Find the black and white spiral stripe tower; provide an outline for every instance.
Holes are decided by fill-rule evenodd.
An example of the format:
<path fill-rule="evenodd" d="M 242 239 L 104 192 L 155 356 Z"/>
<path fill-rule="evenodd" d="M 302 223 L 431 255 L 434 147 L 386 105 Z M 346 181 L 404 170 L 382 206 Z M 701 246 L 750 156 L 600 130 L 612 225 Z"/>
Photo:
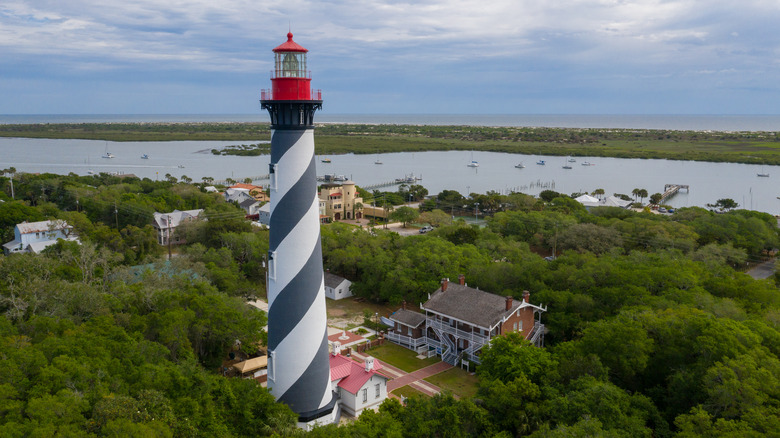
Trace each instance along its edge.
<path fill-rule="evenodd" d="M 262 92 L 261 106 L 269 112 L 271 120 L 270 207 L 270 237 L 267 287 L 269 307 L 268 322 L 268 386 L 271 393 L 278 401 L 288 404 L 299 416 L 299 426 L 336 421 L 339 413 L 337 400 L 331 389 L 328 349 L 325 299 L 314 147 L 313 113 L 323 106 L 319 91 L 312 100 L 310 76 L 306 70 L 306 50 L 292 41 L 292 34 L 288 32 L 288 41 L 275 49 L 276 67 L 272 75 L 272 90 Z"/>

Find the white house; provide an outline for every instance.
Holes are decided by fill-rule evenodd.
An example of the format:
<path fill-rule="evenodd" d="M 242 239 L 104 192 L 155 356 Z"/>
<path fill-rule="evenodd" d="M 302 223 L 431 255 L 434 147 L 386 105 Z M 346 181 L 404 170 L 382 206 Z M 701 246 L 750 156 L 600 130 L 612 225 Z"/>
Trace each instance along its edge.
<path fill-rule="evenodd" d="M 259 207 L 258 212 L 258 222 L 263 225 L 270 226 L 270 202 Z"/>
<path fill-rule="evenodd" d="M 245 188 L 235 188 L 231 187 L 226 189 L 224 193 L 225 200 L 228 202 L 234 201 L 240 204 L 242 202 L 246 200 L 250 199 L 254 200 L 254 197 L 250 194 L 250 190 Z"/>
<path fill-rule="evenodd" d="M 48 220 L 37 222 L 24 222 L 16 225 L 14 231 L 14 240 L 3 245 L 3 250 L 6 255 L 14 253 L 26 252 L 39 253 L 47 247 L 55 244 L 59 238 L 70 241 L 78 241 L 78 239 L 73 233 L 73 227 L 61 220 Z"/>
<path fill-rule="evenodd" d="M 332 389 L 339 395 L 339 401 L 342 411 L 349 415 L 357 417 L 366 409 L 376 409 L 387 397 L 387 377 L 377 372 L 383 367 L 380 362 L 372 357 L 367 357 L 363 365 L 339 354 L 339 345 L 334 345 L 334 351 L 330 355 L 330 369 Z"/>
<path fill-rule="evenodd" d="M 190 222 L 198 219 L 203 209 L 181 211 L 179 209 L 169 213 L 163 213 L 155 212 L 153 226 L 156 230 L 158 235 L 158 243 L 161 245 L 167 245 L 170 238 L 170 244 L 181 244 L 186 243 L 181 236 L 177 236 L 175 233 L 176 228 L 183 223 Z"/>
<path fill-rule="evenodd" d="M 614 196 L 610 196 L 603 199 L 596 198 L 587 194 L 585 194 L 578 197 L 574 199 L 579 202 L 587 208 L 594 207 L 601 207 L 606 206 L 615 207 L 626 208 L 631 205 L 631 201 L 626 201 L 621 199 Z"/>
<path fill-rule="evenodd" d="M 342 277 L 332 274 L 329 272 L 324 272 L 324 284 L 326 297 L 336 300 L 352 296 L 351 287 L 352 282 Z"/>

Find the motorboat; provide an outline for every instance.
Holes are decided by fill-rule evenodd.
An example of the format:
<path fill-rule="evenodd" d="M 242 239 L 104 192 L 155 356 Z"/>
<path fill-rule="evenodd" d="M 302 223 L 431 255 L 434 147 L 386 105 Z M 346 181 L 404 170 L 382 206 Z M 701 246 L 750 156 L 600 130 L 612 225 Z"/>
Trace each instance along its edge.
<path fill-rule="evenodd" d="M 587 161 L 585 161 L 580 164 L 583 166 L 591 166 L 596 165 Z"/>
<path fill-rule="evenodd" d="M 474 168 L 479 167 L 479 163 L 475 160 L 473 160 L 468 164 L 467 165 L 468 167 L 472 167 Z"/>
<path fill-rule="evenodd" d="M 329 158 L 322 158 L 321 161 L 323 163 L 331 163 L 331 159 Z"/>
<path fill-rule="evenodd" d="M 144 154 L 140 157 L 143 159 L 149 159 L 149 158 L 148 154 Z"/>
<path fill-rule="evenodd" d="M 538 165 L 545 165 L 545 160 L 540 160 L 535 163 Z"/>
<path fill-rule="evenodd" d="M 102 158 L 111 159 L 115 158 L 115 155 L 110 152 L 105 152 L 102 156 Z"/>

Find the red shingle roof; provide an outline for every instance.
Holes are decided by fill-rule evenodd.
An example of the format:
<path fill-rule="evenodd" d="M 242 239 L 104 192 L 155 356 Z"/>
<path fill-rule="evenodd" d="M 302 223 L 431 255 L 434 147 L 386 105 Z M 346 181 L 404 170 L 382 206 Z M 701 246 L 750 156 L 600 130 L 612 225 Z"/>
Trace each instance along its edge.
<path fill-rule="evenodd" d="M 355 395 L 369 379 L 375 375 L 387 378 L 385 375 L 375 372 L 383 367 L 378 360 L 374 359 L 374 368 L 367 372 L 364 366 L 350 359 L 340 355 L 335 355 L 330 354 L 330 361 L 331 381 L 335 381 L 340 379 L 338 386 Z"/>

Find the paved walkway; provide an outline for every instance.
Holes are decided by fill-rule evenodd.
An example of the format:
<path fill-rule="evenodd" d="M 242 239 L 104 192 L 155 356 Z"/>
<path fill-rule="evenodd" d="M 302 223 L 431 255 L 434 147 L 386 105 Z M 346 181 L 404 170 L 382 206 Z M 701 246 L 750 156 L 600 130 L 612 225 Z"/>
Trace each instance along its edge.
<path fill-rule="evenodd" d="M 452 368 L 452 365 L 443 362 L 439 362 L 410 373 L 407 373 L 382 361 L 383 368 L 380 370 L 392 378 L 387 385 L 387 390 L 388 394 L 397 389 L 408 385 L 417 390 L 429 396 L 432 396 L 441 392 L 441 388 L 428 382 L 422 381 L 424 379 Z M 353 352 L 352 357 L 364 362 L 365 356 L 359 353 Z"/>
<path fill-rule="evenodd" d="M 774 275 L 777 261 L 773 259 L 762 263 L 747 271 L 748 275 L 755 279 L 766 279 Z"/>

